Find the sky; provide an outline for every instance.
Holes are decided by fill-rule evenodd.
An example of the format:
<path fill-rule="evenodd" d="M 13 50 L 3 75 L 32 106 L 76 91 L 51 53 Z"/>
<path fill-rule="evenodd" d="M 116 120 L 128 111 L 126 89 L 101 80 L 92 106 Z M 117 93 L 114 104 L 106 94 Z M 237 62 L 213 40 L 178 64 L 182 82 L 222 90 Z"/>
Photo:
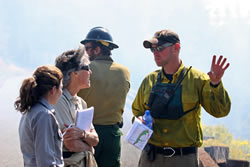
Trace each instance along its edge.
<path fill-rule="evenodd" d="M 151 0 L 107 0 L 103 1 L 93 0 L 89 1 L 79 0 L 0 0 L 0 95 L 0 104 L 2 112 L 0 119 L 10 119 L 10 113 L 14 121 L 19 115 L 14 111 L 13 103 L 18 94 L 21 83 L 24 78 L 30 76 L 38 66 L 48 64 L 54 64 L 55 58 L 63 52 L 72 49 L 78 48 L 80 41 L 84 39 L 91 28 L 98 26 L 106 27 L 110 32 L 113 37 L 115 43 L 119 45 L 119 49 L 113 51 L 112 56 L 115 61 L 128 67 L 131 73 L 131 89 L 128 101 L 132 101 L 143 78 L 152 71 L 158 68 L 154 62 L 152 54 L 149 50 L 143 48 L 142 41 L 151 38 L 155 32 L 164 29 L 169 29 L 173 30 L 179 34 L 181 42 L 181 51 L 180 56 L 185 66 L 192 66 L 206 73 L 209 71 L 213 55 L 224 55 L 230 63 L 230 66 L 223 76 L 223 83 L 231 98 L 232 102 L 232 107 L 231 112 L 226 118 L 216 119 L 208 115 L 204 112 L 202 116 L 202 120 L 204 124 L 221 124 L 226 126 L 233 133 L 238 137 L 250 139 L 250 135 L 240 131 L 232 123 L 238 126 L 240 124 L 245 125 L 245 114 L 250 118 L 248 113 L 250 106 L 248 100 L 250 92 L 248 87 L 250 80 L 248 76 L 250 69 L 249 65 L 250 61 L 250 1 L 246 0 L 191 0 L 187 1 Z"/>

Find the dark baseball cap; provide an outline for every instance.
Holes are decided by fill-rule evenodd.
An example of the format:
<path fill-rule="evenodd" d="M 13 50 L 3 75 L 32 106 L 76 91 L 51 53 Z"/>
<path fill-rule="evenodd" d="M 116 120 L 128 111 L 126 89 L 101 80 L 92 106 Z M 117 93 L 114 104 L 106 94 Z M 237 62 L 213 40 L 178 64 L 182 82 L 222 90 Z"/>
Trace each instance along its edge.
<path fill-rule="evenodd" d="M 180 43 L 180 40 L 178 34 L 170 30 L 162 30 L 157 32 L 156 32 L 153 37 L 153 38 L 149 40 L 146 40 L 143 42 L 143 46 L 146 48 L 152 48 L 152 45 L 155 45 L 160 46 L 166 43 L 171 43 L 175 44 L 176 43 Z"/>

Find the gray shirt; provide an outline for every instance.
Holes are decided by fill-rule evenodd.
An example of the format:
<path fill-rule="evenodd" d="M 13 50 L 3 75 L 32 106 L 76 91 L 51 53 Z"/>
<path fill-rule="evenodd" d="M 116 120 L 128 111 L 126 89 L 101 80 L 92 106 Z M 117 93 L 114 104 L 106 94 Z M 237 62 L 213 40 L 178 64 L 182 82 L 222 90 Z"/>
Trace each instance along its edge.
<path fill-rule="evenodd" d="M 68 124 L 73 124 L 75 123 L 76 115 L 76 110 L 79 109 L 83 109 L 87 108 L 87 105 L 85 101 L 81 98 L 77 96 L 72 96 L 67 89 L 63 89 L 63 91 L 62 95 L 54 106 L 56 114 L 56 118 L 59 124 L 59 126 L 61 130 L 65 128 L 64 123 L 70 125 Z"/>
<path fill-rule="evenodd" d="M 22 116 L 19 126 L 19 135 L 20 141 L 21 151 L 23 155 L 24 163 L 24 167 L 48 167 L 63 166 L 62 151 L 62 135 L 57 122 L 53 113 L 54 112 L 52 106 L 44 99 L 40 99 L 31 109 Z"/>
<path fill-rule="evenodd" d="M 63 91 L 62 95 L 54 106 L 56 114 L 56 118 L 59 124 L 60 129 L 62 130 L 65 128 L 64 124 L 75 124 L 76 118 L 76 114 L 77 110 L 87 109 L 87 105 L 85 101 L 81 98 L 77 96 L 72 96 L 67 89 L 63 89 Z M 63 151 L 67 151 L 69 150 L 64 147 L 63 146 Z M 91 125 L 91 129 L 94 129 L 93 125 Z"/>

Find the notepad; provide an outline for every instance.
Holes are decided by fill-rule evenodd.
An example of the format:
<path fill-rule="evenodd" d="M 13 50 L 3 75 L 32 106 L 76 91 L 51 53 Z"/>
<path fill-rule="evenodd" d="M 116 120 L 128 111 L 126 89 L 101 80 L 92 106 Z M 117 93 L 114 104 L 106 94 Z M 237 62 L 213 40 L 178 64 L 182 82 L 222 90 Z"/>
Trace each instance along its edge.
<path fill-rule="evenodd" d="M 141 150 L 143 150 L 145 146 L 150 138 L 153 132 L 153 130 L 152 130 L 141 122 L 141 121 L 136 118 L 132 126 L 128 132 L 128 133 L 125 139 L 127 142 L 131 144 L 137 148 Z"/>
<path fill-rule="evenodd" d="M 93 106 L 86 109 L 80 110 L 77 111 L 76 118 L 76 127 L 80 128 L 81 130 L 90 131 L 93 118 L 94 112 L 94 108 Z"/>

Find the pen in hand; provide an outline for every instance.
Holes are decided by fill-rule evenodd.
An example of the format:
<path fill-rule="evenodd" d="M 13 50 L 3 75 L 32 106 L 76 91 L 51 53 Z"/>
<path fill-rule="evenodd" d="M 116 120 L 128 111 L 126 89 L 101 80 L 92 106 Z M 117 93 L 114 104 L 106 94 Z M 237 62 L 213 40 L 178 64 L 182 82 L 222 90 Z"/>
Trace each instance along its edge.
<path fill-rule="evenodd" d="M 72 122 L 67 128 L 71 128 L 73 126 Z M 63 136 L 66 134 L 67 130 L 66 129 L 62 135 Z"/>

